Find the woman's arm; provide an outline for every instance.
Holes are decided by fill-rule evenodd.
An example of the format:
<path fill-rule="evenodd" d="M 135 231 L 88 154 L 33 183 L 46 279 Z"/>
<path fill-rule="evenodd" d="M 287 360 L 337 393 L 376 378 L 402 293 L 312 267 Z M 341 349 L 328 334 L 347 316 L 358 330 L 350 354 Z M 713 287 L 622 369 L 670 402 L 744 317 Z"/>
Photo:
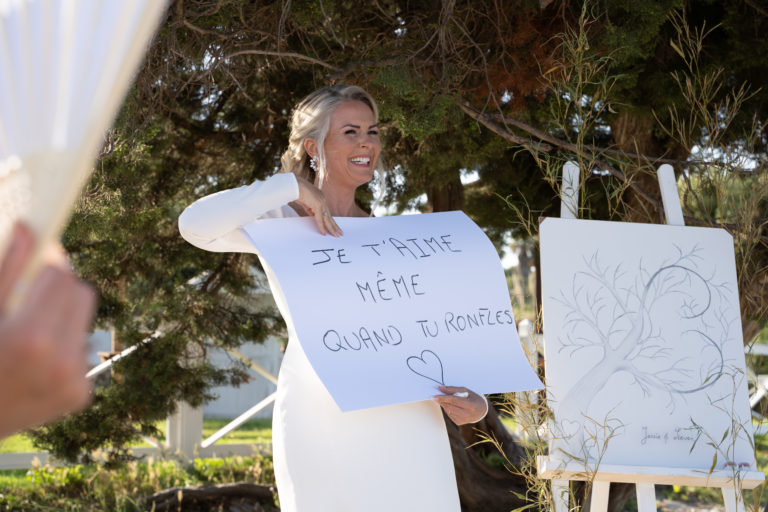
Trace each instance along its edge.
<path fill-rule="evenodd" d="M 273 213 L 273 217 L 285 216 L 276 210 L 292 201 L 299 199 L 299 187 L 295 175 L 288 173 L 281 173 L 273 176 L 264 181 L 256 181 L 249 185 L 218 192 L 202 198 L 189 205 L 180 216 L 178 222 L 180 232 L 183 238 L 195 246 L 205 250 L 217 252 L 252 252 L 253 248 L 239 228 L 269 213 Z"/>

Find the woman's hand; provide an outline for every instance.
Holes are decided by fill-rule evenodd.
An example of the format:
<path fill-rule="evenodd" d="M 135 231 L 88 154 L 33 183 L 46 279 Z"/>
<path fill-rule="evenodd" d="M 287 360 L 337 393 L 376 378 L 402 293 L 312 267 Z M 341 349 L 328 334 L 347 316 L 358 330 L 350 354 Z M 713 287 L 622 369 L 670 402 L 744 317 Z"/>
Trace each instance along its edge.
<path fill-rule="evenodd" d="M 448 417 L 457 425 L 461 425 L 471 423 L 475 423 L 483 419 L 487 413 L 488 404 L 483 397 L 464 387 L 444 386 L 439 386 L 439 390 L 446 394 L 433 396 L 433 400 L 437 402 L 443 409 Z"/>
<path fill-rule="evenodd" d="M 313 216 L 322 235 L 329 234 L 337 237 L 342 235 L 343 233 L 331 215 L 328 208 L 324 194 L 316 186 L 301 178 L 297 178 L 300 195 L 296 202 L 302 206 L 308 215 Z"/>

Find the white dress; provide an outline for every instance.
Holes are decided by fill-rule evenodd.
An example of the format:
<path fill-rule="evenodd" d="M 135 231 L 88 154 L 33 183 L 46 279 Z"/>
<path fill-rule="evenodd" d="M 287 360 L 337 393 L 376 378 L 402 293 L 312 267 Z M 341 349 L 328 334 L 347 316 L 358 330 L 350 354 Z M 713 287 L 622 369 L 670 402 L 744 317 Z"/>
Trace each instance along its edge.
<path fill-rule="evenodd" d="M 440 407 L 432 400 L 342 413 L 313 370 L 297 338 L 281 288 L 273 272 L 262 258 L 272 292 L 288 328 L 289 340 L 280 370 L 273 419 L 273 442 L 274 466 L 282 512 L 460 512 L 460 506 L 451 451 Z M 188 207 L 179 218 L 179 231 L 187 241 L 205 250 L 220 252 L 256 252 L 240 227 L 261 218 L 297 217 L 297 213 L 286 204 L 299 198 L 298 184 L 293 174 L 278 174 L 265 181 L 213 194 L 197 201 Z"/>

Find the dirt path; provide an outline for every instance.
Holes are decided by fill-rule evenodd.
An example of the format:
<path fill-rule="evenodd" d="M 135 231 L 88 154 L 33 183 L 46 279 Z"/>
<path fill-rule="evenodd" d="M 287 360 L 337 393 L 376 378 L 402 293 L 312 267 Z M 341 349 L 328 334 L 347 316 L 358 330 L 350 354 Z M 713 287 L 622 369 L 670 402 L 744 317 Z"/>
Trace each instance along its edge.
<path fill-rule="evenodd" d="M 658 499 L 657 504 L 658 512 L 724 512 L 725 510 L 724 506 L 720 505 L 704 503 L 693 503 L 663 499 Z"/>

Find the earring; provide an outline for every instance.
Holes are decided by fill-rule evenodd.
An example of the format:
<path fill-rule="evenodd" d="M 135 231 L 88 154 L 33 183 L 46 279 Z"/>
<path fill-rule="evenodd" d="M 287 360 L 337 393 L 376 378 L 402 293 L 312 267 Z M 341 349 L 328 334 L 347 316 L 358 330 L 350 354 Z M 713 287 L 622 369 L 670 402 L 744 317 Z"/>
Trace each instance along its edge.
<path fill-rule="evenodd" d="M 317 156 L 313 156 L 310 160 L 309 164 L 311 169 L 316 173 L 320 173 L 319 166 L 319 159 Z"/>

